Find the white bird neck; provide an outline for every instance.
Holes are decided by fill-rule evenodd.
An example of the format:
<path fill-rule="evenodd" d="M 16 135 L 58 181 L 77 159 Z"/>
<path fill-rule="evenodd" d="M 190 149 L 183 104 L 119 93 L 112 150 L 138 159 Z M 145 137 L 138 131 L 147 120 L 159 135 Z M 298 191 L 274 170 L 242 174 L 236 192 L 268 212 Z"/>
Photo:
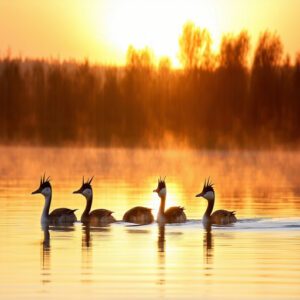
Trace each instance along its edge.
<path fill-rule="evenodd" d="M 45 202 L 41 218 L 41 222 L 44 223 L 47 221 L 48 221 L 49 217 L 49 213 L 51 202 L 52 197 L 52 193 L 51 193 L 47 195 L 45 195 Z"/>
<path fill-rule="evenodd" d="M 82 217 L 90 215 L 89 214 L 92 206 L 93 198 L 93 194 L 92 191 L 90 195 L 85 195 L 86 201 L 86 206 L 84 212 L 83 211 Z"/>
<path fill-rule="evenodd" d="M 207 207 L 203 217 L 203 220 L 207 219 L 205 220 L 208 220 L 209 219 L 214 207 L 214 205 L 215 199 L 213 198 L 209 200 L 207 200 Z"/>
<path fill-rule="evenodd" d="M 161 200 L 160 201 L 160 205 L 157 217 L 157 221 L 160 222 L 162 222 L 165 218 L 165 206 L 166 198 L 166 194 L 162 194 L 164 195 L 159 195 Z"/>

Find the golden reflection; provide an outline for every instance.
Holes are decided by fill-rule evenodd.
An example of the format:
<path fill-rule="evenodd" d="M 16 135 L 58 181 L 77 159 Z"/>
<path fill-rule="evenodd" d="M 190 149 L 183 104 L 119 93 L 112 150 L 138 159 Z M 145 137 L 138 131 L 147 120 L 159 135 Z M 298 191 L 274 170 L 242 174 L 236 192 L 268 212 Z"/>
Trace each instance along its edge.
<path fill-rule="evenodd" d="M 127 297 L 133 297 L 142 290 L 148 293 L 150 298 L 172 298 L 175 292 L 179 298 L 219 298 L 234 291 L 236 297 L 243 297 L 244 290 L 251 285 L 249 297 L 261 299 L 267 291 L 273 296 L 281 289 L 288 292 L 281 299 L 296 297 L 299 279 L 299 244 L 298 239 L 299 218 L 293 220 L 288 217 L 293 211 L 283 207 L 295 205 L 294 214 L 299 213 L 299 196 L 288 192 L 289 187 L 285 185 L 279 189 L 272 189 L 269 194 L 264 193 L 264 180 L 253 184 L 254 196 L 241 192 L 235 196 L 226 191 L 235 184 L 234 172 L 229 168 L 226 176 L 215 176 L 220 180 L 231 179 L 233 183 L 218 181 L 218 206 L 237 208 L 242 221 L 231 227 L 201 229 L 199 221 L 192 221 L 182 225 L 169 225 L 160 228 L 156 223 L 146 226 L 125 227 L 121 222 L 106 228 L 89 228 L 77 224 L 67 229 L 48 227 L 40 229 L 39 222 L 41 206 L 38 200 L 22 197 L 32 186 L 31 180 L 15 181 L 1 181 L 0 197 L 3 203 L 1 207 L 2 222 L 0 263 L 3 270 L 1 279 L 3 287 L 8 286 L 12 294 L 11 282 L 22 283 L 16 291 L 19 296 L 22 286 L 36 298 L 42 294 L 36 294 L 38 290 L 55 295 L 53 291 L 60 290 L 63 284 L 66 291 L 73 298 L 89 296 L 93 297 L 100 293 L 105 297 L 114 291 L 115 287 L 127 293 Z M 136 176 L 143 177 L 140 181 L 125 174 L 117 172 L 106 179 L 99 179 L 95 195 L 99 202 L 97 207 L 108 207 L 121 215 L 123 206 L 146 205 L 145 195 L 151 196 L 155 177 L 150 175 L 155 171 L 146 167 Z M 193 219 L 202 215 L 206 205 L 192 197 L 199 187 L 199 177 L 198 170 L 190 170 L 190 178 L 185 177 L 181 173 L 176 177 L 172 177 L 171 183 L 178 182 L 183 191 L 177 190 L 170 183 L 170 196 L 175 192 L 179 204 L 181 198 L 187 201 L 188 218 Z M 68 181 L 61 176 L 56 165 L 55 184 L 55 207 L 74 204 L 74 208 L 83 209 L 68 196 L 72 190 L 73 177 Z M 203 155 L 199 155 L 199 165 L 216 173 L 216 169 L 227 162 L 209 155 L 210 161 L 215 162 L 210 166 L 201 162 Z M 267 212 L 270 217 L 277 215 L 277 219 L 245 220 L 246 215 L 260 217 Z M 240 191 L 248 192 L 247 183 L 239 172 Z M 114 177 L 128 177 L 128 184 L 124 187 L 120 187 L 119 180 L 110 180 Z M 58 160 L 70 156 L 66 150 L 59 150 L 63 153 L 57 154 Z M 251 167 L 251 162 L 246 163 L 238 159 L 245 169 Z M 124 195 L 119 199 L 111 200 L 118 188 L 117 194 Z M 26 211 L 25 227 L 19 226 Z M 172 166 L 171 160 L 166 156 L 164 162 Z M 111 168 L 113 174 L 117 167 L 114 163 Z M 151 183 L 145 183 L 144 177 L 151 179 Z M 251 168 L 248 174 L 251 180 L 253 171 Z M 121 166 L 126 170 L 127 160 Z M 102 170 L 94 172 L 100 177 Z M 96 165 L 99 159 L 90 162 Z M 268 168 L 263 168 L 263 172 L 269 172 Z M 72 174 L 71 163 L 68 169 Z M 75 232 L 62 232 L 75 229 Z M 91 296 L 88 291 L 95 291 Z M 286 166 L 289 171 L 294 168 Z M 7 291 L 1 289 L 2 295 Z M 19 246 L 21 241 L 22 247 L 21 252 Z M 277 186 L 282 183 L 277 180 Z M 124 197 L 128 203 L 123 203 Z M 238 259 L 239 264 L 233 263 Z"/>
<path fill-rule="evenodd" d="M 51 241 L 50 230 L 54 232 L 71 232 L 75 230 L 74 226 L 51 226 L 44 224 L 42 226 L 43 235 L 43 239 L 41 243 L 41 249 L 40 260 L 42 280 L 41 280 L 43 284 L 51 282 L 50 278 L 51 276 Z"/>
<path fill-rule="evenodd" d="M 97 234 L 98 233 L 106 233 L 110 231 L 111 229 L 109 223 L 105 226 L 101 227 L 94 227 L 87 224 L 88 225 L 82 225 L 82 229 L 81 252 L 81 282 L 85 284 L 89 284 L 95 281 L 91 279 L 94 275 L 93 271 L 93 267 L 95 263 L 94 258 L 93 241 L 96 239 L 95 243 L 97 243 L 96 234 L 93 239 L 93 233 Z M 95 253 L 96 259 L 97 257 L 97 253 Z"/>

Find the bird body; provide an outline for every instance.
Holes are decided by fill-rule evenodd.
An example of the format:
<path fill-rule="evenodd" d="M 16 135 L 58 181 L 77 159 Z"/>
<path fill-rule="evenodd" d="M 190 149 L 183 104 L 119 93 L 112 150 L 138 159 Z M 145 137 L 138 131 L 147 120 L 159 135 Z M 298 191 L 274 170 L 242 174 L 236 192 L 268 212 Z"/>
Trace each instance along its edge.
<path fill-rule="evenodd" d="M 72 224 L 77 221 L 77 219 L 75 214 L 74 212 L 78 209 L 59 208 L 54 210 L 49 214 L 52 197 L 52 187 L 50 183 L 50 178 L 45 179 L 45 174 L 41 179 L 39 188 L 33 192 L 32 193 L 32 194 L 36 194 L 41 193 L 45 198 L 45 202 L 41 218 L 41 223 L 43 224 L 54 225 L 68 225 Z"/>
<path fill-rule="evenodd" d="M 212 213 L 215 201 L 215 194 L 213 186 L 213 184 L 209 182 L 209 178 L 208 181 L 204 183 L 203 189 L 201 193 L 196 195 L 196 197 L 202 197 L 206 199 L 208 203 L 207 208 L 204 214 L 202 221 L 205 226 L 210 225 L 226 225 L 237 222 L 237 219 L 235 215 L 235 211 L 220 210 L 216 210 L 216 211 Z"/>
<path fill-rule="evenodd" d="M 84 182 L 84 177 L 83 180 L 82 185 L 80 189 L 72 193 L 78 194 L 82 194 L 86 199 L 86 206 L 84 211 L 81 217 L 81 222 L 85 224 L 88 224 L 94 226 L 101 226 L 116 222 L 115 218 L 112 215 L 113 212 L 109 210 L 105 209 L 97 209 L 90 212 L 92 206 L 93 198 L 93 190 L 91 184 L 93 177 L 86 182 Z"/>
<path fill-rule="evenodd" d="M 165 214 L 166 219 L 166 223 L 181 223 L 186 222 L 186 216 L 184 212 L 184 207 L 176 206 L 175 206 L 167 209 L 164 214 Z"/>
<path fill-rule="evenodd" d="M 212 225 L 213 224 L 215 224 L 224 225 L 232 223 L 237 222 L 237 219 L 235 215 L 235 211 L 219 210 L 217 210 L 213 212 L 210 217 Z"/>
<path fill-rule="evenodd" d="M 153 191 L 157 193 L 160 198 L 160 205 L 157 217 L 157 222 L 161 224 L 166 223 L 182 223 L 186 222 L 187 219 L 183 207 L 177 206 L 171 207 L 166 210 L 165 211 L 166 193 L 167 193 L 165 180 L 159 179 L 157 188 Z"/>
<path fill-rule="evenodd" d="M 62 224 L 73 223 L 77 221 L 77 219 L 74 213 L 78 209 L 59 208 L 54 210 L 49 214 L 50 223 L 54 225 Z"/>
<path fill-rule="evenodd" d="M 154 218 L 152 214 L 152 210 L 149 208 L 143 207 L 141 206 L 137 206 L 132 208 L 125 213 L 123 217 L 123 221 L 126 222 L 138 224 L 143 225 L 149 224 L 153 222 L 154 220 Z"/>
<path fill-rule="evenodd" d="M 102 224 L 107 224 L 116 222 L 115 218 L 112 216 L 113 212 L 109 210 L 105 209 L 97 209 L 90 212 L 89 217 L 89 224 L 93 226 L 98 226 Z"/>

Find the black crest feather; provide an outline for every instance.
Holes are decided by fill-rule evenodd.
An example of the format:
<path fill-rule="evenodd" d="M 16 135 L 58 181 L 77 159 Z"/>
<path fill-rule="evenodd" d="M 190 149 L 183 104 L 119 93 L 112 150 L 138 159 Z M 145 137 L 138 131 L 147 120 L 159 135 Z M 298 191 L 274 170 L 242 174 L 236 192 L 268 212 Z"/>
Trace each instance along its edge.
<path fill-rule="evenodd" d="M 202 192 L 204 194 L 210 191 L 214 192 L 213 184 L 214 185 L 210 180 L 210 177 L 207 178 L 209 179 L 205 179 Z"/>
<path fill-rule="evenodd" d="M 158 190 L 163 190 L 161 189 L 166 188 L 165 178 L 166 178 L 165 176 L 163 180 L 161 177 L 159 177 L 158 182 Z"/>
<path fill-rule="evenodd" d="M 92 181 L 94 177 L 93 175 L 90 179 L 87 179 L 87 181 L 84 181 L 84 175 L 83 178 L 82 185 L 80 189 L 82 191 L 87 188 L 88 188 L 92 189 L 91 184 Z"/>
<path fill-rule="evenodd" d="M 52 188 L 51 187 L 50 181 L 50 177 L 49 175 L 46 179 L 45 172 L 44 174 L 41 178 L 40 183 L 40 188 L 42 189 L 48 187 Z"/>

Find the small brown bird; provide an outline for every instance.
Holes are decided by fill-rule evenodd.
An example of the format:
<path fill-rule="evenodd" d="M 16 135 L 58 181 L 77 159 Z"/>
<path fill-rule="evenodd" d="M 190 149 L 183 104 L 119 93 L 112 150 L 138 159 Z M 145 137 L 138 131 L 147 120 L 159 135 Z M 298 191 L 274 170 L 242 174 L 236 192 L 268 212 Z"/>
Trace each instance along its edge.
<path fill-rule="evenodd" d="M 196 195 L 196 197 L 201 197 L 205 198 L 208 202 L 207 208 L 204 214 L 202 221 L 205 226 L 208 225 L 212 224 L 221 225 L 225 225 L 236 222 L 237 220 L 236 216 L 235 215 L 235 211 L 219 210 L 216 211 L 212 213 L 214 205 L 215 199 L 215 194 L 214 190 L 213 185 L 209 180 L 209 177 L 206 183 L 206 180 L 204 183 L 203 189 L 201 193 Z"/>
<path fill-rule="evenodd" d="M 157 217 L 157 222 L 160 223 L 181 223 L 186 222 L 186 216 L 184 212 L 184 208 L 179 206 L 170 207 L 165 212 L 165 208 L 166 196 L 167 192 L 165 180 L 162 180 L 160 177 L 158 180 L 158 184 L 157 188 L 153 191 L 157 193 L 161 200 L 159 210 Z"/>
<path fill-rule="evenodd" d="M 112 215 L 113 212 L 109 210 L 105 209 L 97 209 L 90 212 L 92 206 L 93 198 L 93 190 L 91 184 L 93 178 L 89 179 L 85 182 L 83 177 L 82 185 L 79 190 L 74 191 L 73 193 L 76 194 L 82 194 L 86 199 L 86 206 L 84 211 L 81 217 L 81 222 L 85 224 L 88 224 L 94 226 L 99 226 L 106 225 L 117 221 L 115 219 Z"/>

